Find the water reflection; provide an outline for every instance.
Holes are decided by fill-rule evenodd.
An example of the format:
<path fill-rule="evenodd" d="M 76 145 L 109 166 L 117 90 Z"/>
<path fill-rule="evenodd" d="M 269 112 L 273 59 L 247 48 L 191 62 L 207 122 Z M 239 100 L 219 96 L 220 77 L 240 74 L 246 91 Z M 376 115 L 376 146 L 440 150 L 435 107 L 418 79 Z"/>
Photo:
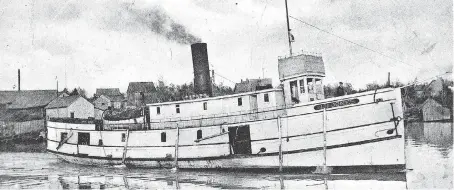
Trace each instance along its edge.
<path fill-rule="evenodd" d="M 407 132 L 407 140 L 411 145 L 418 146 L 427 145 L 435 148 L 440 151 L 444 158 L 448 158 L 450 150 L 452 150 L 453 142 L 453 123 L 441 122 L 418 122 L 416 123 L 410 123 L 406 126 Z"/>
<path fill-rule="evenodd" d="M 49 182 L 52 187 L 58 189 L 104 189 L 115 188 L 138 189 L 148 188 L 157 189 L 184 189 L 188 188 L 193 189 L 260 189 L 264 188 L 283 189 L 307 188 L 310 189 L 333 189 L 363 186 L 369 189 L 382 189 L 385 187 L 386 189 L 400 187 L 405 188 L 405 174 L 385 175 L 379 176 L 375 173 L 367 176 L 353 175 L 307 175 L 287 174 L 283 175 L 240 173 L 231 173 L 227 175 L 219 173 L 207 173 L 203 172 L 199 173 L 189 172 L 167 173 L 165 170 L 166 176 L 156 176 L 156 173 L 147 175 L 141 174 L 136 175 L 133 173 L 123 175 L 93 176 L 89 175 L 73 176 L 58 176 L 49 178 Z"/>
<path fill-rule="evenodd" d="M 452 162 L 453 136 L 453 123 L 433 122 L 427 122 L 425 123 L 409 123 L 406 127 L 406 158 L 407 168 L 412 169 L 407 174 L 407 183 L 409 188 L 453 188 L 453 166 Z"/>

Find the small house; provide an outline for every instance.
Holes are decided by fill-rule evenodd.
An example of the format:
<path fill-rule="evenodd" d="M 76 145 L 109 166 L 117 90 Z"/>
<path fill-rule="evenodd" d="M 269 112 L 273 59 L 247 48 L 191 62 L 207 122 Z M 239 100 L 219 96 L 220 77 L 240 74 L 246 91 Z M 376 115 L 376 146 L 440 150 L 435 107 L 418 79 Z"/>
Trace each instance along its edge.
<path fill-rule="evenodd" d="M 82 118 L 86 119 L 94 116 L 94 105 L 84 98 L 78 95 L 72 96 L 60 97 L 50 102 L 46 107 L 46 113 L 47 119 L 54 118 Z"/>
<path fill-rule="evenodd" d="M 428 98 L 422 105 L 421 112 L 422 110 L 422 117 L 423 121 L 444 121 L 452 119 L 452 114 L 450 109 L 442 106 L 442 104 L 431 98 Z"/>
<path fill-rule="evenodd" d="M 93 102 L 95 106 L 96 107 L 101 109 L 104 110 L 108 109 L 109 106 L 114 109 L 124 109 L 127 101 L 124 96 L 120 91 L 118 88 L 97 88 L 96 91 L 95 97 L 97 97 Z"/>
<path fill-rule="evenodd" d="M 153 82 L 130 82 L 127 91 L 127 102 L 131 105 L 138 107 L 143 105 L 147 103 L 151 103 L 152 101 L 153 96 L 155 95 L 156 89 Z"/>

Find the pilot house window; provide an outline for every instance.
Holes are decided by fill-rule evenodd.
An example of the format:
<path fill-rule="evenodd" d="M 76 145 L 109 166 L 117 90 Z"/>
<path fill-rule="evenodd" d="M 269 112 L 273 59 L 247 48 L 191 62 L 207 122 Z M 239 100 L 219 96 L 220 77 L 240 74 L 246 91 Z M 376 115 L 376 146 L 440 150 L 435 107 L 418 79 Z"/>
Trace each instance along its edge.
<path fill-rule="evenodd" d="M 299 79 L 300 87 L 300 93 L 305 93 L 305 86 L 304 81 L 302 78 L 300 81 Z"/>

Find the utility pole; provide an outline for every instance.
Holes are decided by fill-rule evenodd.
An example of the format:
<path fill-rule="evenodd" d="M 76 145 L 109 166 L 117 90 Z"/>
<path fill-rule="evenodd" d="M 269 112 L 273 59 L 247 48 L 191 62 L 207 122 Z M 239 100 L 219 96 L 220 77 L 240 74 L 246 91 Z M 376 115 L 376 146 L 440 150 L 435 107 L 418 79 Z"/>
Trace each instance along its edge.
<path fill-rule="evenodd" d="M 18 69 L 18 90 L 20 93 L 21 89 L 21 79 L 20 76 L 21 78 L 20 73 L 20 69 Z"/>

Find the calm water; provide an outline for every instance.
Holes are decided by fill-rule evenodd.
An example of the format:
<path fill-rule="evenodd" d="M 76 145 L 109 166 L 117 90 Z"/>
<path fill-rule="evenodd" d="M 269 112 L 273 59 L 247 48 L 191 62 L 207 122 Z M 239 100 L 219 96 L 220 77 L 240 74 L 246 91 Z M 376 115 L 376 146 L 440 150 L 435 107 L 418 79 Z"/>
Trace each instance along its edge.
<path fill-rule="evenodd" d="M 401 174 L 367 174 L 333 175 L 325 176 L 321 175 L 288 173 L 282 175 L 271 173 L 224 172 L 206 171 L 181 171 L 175 174 L 166 169 L 135 169 L 79 166 L 62 162 L 55 157 L 45 153 L 12 153 L 4 152 L 0 153 L 0 189 L 87 189 L 91 188 L 98 189 L 110 188 L 123 189 L 142 189 L 146 188 L 157 189 L 259 189 L 267 188 L 276 189 L 284 188 L 289 189 L 401 189 L 409 188 L 414 189 L 435 189 L 453 189 L 453 127 L 452 123 L 411 123 L 406 126 L 406 155 L 408 172 Z"/>

